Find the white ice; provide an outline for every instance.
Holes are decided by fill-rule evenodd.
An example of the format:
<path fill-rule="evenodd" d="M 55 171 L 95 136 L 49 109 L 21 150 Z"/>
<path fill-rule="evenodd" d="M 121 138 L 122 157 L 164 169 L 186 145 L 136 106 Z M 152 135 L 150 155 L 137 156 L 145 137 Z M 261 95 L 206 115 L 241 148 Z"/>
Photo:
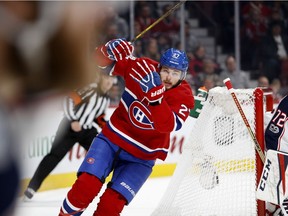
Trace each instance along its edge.
<path fill-rule="evenodd" d="M 169 177 L 164 177 L 160 178 L 152 178 L 147 181 L 140 190 L 134 199 L 129 205 L 125 207 L 121 216 L 149 216 L 157 206 L 161 198 L 166 189 L 171 178 Z M 62 202 L 70 188 L 60 189 L 47 191 L 43 192 L 39 192 L 34 195 L 33 199 L 24 202 L 22 197 L 17 200 L 15 216 L 57 216 Z M 89 206 L 86 210 L 82 215 L 85 216 L 92 216 L 99 198 L 96 198 Z"/>

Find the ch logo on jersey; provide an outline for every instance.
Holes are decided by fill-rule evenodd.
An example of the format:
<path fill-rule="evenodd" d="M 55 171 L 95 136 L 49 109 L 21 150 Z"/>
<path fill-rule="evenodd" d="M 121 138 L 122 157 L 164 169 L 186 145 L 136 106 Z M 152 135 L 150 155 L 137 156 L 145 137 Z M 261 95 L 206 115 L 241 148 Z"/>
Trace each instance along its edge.
<path fill-rule="evenodd" d="M 149 129 L 153 129 L 153 124 L 152 126 L 153 121 L 151 119 L 151 114 L 149 110 L 141 103 L 138 101 L 133 101 L 129 107 L 128 111 L 130 120 L 133 124 L 135 126 L 139 128 L 149 130 Z"/>

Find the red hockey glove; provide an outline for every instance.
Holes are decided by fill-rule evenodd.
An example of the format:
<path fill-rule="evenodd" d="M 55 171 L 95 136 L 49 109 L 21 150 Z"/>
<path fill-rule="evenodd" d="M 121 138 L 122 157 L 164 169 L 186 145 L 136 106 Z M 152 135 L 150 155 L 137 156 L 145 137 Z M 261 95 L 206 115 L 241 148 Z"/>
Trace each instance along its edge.
<path fill-rule="evenodd" d="M 106 114 L 103 114 L 101 115 L 95 119 L 96 123 L 98 124 L 100 128 L 103 128 L 105 126 L 106 122 L 105 117 L 104 119 L 105 115 Z"/>
<path fill-rule="evenodd" d="M 156 71 L 156 69 L 154 66 L 143 59 L 138 60 L 135 65 L 132 69 L 132 73 L 131 71 L 130 75 L 133 79 L 139 83 L 142 90 L 145 94 L 145 96 L 149 102 L 150 103 L 154 103 L 156 102 L 161 103 L 162 97 L 163 99 L 163 94 L 165 90 L 165 86 L 162 83 L 160 76 Z"/>
<path fill-rule="evenodd" d="M 131 42 L 126 41 L 126 39 L 113 39 L 106 43 L 106 44 L 96 48 L 95 51 L 95 60 L 97 65 L 101 67 L 105 67 L 112 64 L 114 61 L 118 61 L 123 59 L 127 57 L 128 56 L 132 55 L 134 48 L 131 43 Z"/>
<path fill-rule="evenodd" d="M 150 105 L 156 105 L 161 104 L 165 90 L 165 87 L 162 83 L 161 85 L 151 88 L 146 94 L 145 96 L 147 99 Z"/>
<path fill-rule="evenodd" d="M 131 43 L 131 42 L 126 41 L 126 39 L 122 38 L 124 39 L 115 39 L 111 40 L 105 44 L 106 45 L 102 47 L 102 51 L 110 60 L 117 61 L 124 59 L 128 56 L 132 55 L 134 48 Z"/>

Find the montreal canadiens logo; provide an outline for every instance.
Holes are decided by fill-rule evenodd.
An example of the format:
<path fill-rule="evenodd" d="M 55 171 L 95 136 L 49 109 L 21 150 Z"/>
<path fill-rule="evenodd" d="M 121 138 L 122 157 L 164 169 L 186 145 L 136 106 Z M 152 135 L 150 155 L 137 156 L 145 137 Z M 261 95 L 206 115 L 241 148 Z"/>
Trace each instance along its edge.
<path fill-rule="evenodd" d="M 151 118 L 151 114 L 149 110 L 141 103 L 139 101 L 135 101 L 131 103 L 131 104 L 128 111 L 130 120 L 135 126 L 142 129 L 148 129 L 146 130 L 153 129 L 152 122 L 153 124 L 153 122 Z"/>

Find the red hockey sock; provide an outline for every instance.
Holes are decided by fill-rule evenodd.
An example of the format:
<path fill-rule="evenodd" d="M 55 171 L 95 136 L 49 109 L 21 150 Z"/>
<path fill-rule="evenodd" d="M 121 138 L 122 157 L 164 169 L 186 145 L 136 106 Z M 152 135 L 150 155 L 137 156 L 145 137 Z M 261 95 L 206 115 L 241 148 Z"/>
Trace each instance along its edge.
<path fill-rule="evenodd" d="M 126 199 L 120 194 L 116 191 L 110 188 L 106 189 L 102 196 L 101 195 L 100 201 L 98 204 L 97 210 L 94 212 L 93 216 L 108 216 L 106 215 L 113 216 L 119 216 L 123 209 L 125 204 L 126 204 Z"/>
<path fill-rule="evenodd" d="M 63 212 L 68 212 L 65 214 L 72 215 L 77 215 L 77 213 L 81 212 L 86 209 L 89 204 L 93 201 L 94 197 L 98 194 L 102 187 L 103 183 L 96 177 L 87 173 L 82 173 L 78 178 L 68 193 L 66 198 L 63 203 L 61 210 L 63 216 Z"/>

